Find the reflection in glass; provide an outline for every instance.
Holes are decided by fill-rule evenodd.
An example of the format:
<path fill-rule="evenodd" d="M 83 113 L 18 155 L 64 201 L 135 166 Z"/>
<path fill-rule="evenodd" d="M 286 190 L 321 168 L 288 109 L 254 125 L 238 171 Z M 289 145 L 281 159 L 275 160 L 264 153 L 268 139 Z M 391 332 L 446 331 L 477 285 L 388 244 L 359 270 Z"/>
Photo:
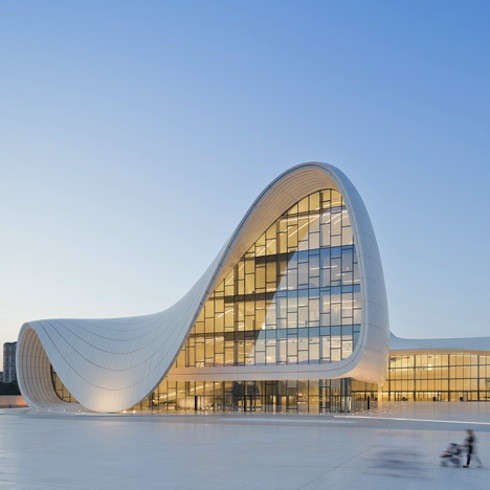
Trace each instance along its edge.
<path fill-rule="evenodd" d="M 185 356 L 180 356 L 177 368 L 202 366 L 314 363 L 339 361 L 351 355 L 357 340 L 361 322 L 361 307 L 359 277 L 355 272 L 357 261 L 350 221 L 345 204 L 337 191 L 328 189 L 307 196 L 289 209 L 261 235 L 216 288 L 206 302 L 184 346 Z M 333 344 L 323 340 L 330 336 L 332 331 L 315 327 L 339 327 Z M 215 357 L 206 354 L 198 347 L 204 337 Z M 225 339 L 224 357 L 221 345 Z M 245 337 L 239 332 L 250 332 Z M 212 349 L 213 342 L 220 344 Z M 305 328 L 307 333 L 298 333 Z M 226 348 L 227 339 L 231 344 Z"/>

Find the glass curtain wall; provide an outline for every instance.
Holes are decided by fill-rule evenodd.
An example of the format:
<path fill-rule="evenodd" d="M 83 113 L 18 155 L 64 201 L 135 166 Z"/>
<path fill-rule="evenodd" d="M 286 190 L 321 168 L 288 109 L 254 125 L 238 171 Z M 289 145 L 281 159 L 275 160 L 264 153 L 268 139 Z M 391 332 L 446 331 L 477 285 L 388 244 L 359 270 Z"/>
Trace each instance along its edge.
<path fill-rule="evenodd" d="M 356 411 L 375 407 L 377 403 L 377 386 L 349 379 L 308 381 L 304 380 L 270 381 L 191 382 L 175 382 L 164 380 L 153 393 L 130 410 L 135 411 L 160 411 L 165 412 L 188 411 L 201 411 L 210 412 L 233 411 L 285 413 L 309 413 L 313 414 Z"/>
<path fill-rule="evenodd" d="M 176 367 L 214 367 L 226 365 L 269 365 L 335 362 L 350 356 L 356 344 L 361 325 L 361 302 L 358 267 L 350 220 L 344 203 L 338 191 L 328 189 L 309 195 L 293 206 L 268 228 L 250 248 L 217 287 L 206 302 L 177 360 Z"/>
<path fill-rule="evenodd" d="M 51 379 L 56 393 L 59 398 L 63 401 L 69 403 L 78 403 L 61 381 L 51 365 L 50 372 L 51 370 Z"/>
<path fill-rule="evenodd" d="M 147 397 L 146 397 L 127 412 L 196 412 L 233 411 L 285 413 L 309 413 L 313 414 L 347 412 L 369 409 L 377 407 L 378 390 L 377 385 L 363 382 L 348 379 L 311 381 L 305 380 L 269 381 L 199 382 L 174 382 L 165 380 Z M 76 401 L 52 369 L 53 385 L 57 394 L 62 401 L 75 404 Z"/>
<path fill-rule="evenodd" d="M 387 378 L 382 388 L 382 399 L 390 401 L 486 401 L 490 400 L 490 355 L 481 355 L 473 353 L 463 352 L 459 353 L 429 353 L 421 354 L 403 353 L 390 355 Z"/>

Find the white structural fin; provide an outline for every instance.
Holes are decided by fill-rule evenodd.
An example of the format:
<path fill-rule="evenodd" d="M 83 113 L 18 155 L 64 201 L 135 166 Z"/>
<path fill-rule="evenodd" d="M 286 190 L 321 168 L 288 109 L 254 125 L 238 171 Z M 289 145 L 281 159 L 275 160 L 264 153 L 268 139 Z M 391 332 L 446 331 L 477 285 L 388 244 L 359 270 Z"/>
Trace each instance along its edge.
<path fill-rule="evenodd" d="M 381 261 L 372 225 L 362 200 L 352 183 L 342 172 L 332 165 L 313 162 L 293 167 L 278 177 L 260 194 L 214 261 L 190 291 L 177 304 L 162 312 L 138 317 L 109 319 L 62 319 L 25 322 L 20 331 L 17 349 L 17 371 L 21 392 L 29 405 L 41 409 L 86 410 L 100 412 L 116 412 L 132 407 L 150 393 L 170 370 L 205 301 L 217 285 L 247 250 L 272 222 L 303 197 L 322 189 L 330 188 L 338 190 L 344 199 L 350 217 L 357 253 L 361 285 L 362 319 L 360 336 L 352 355 L 341 361 L 327 364 L 284 366 L 251 367 L 248 372 L 238 367 L 214 368 L 211 379 L 314 379 L 352 377 L 362 381 L 381 383 L 386 373 L 389 341 L 389 328 L 387 304 Z M 78 403 L 72 404 L 62 402 L 55 393 L 51 378 L 51 366 Z"/>

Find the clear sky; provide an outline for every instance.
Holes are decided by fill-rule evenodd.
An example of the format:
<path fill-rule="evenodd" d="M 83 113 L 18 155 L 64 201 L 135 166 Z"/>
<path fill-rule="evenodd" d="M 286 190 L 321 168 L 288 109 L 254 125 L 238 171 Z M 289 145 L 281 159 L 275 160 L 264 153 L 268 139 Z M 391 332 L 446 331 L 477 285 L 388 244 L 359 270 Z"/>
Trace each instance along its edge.
<path fill-rule="evenodd" d="M 27 320 L 55 317 L 105 317 L 151 313 L 169 307 L 187 291 L 209 264 L 260 191 L 274 178 L 293 164 L 314 160 L 332 163 L 345 172 L 357 187 L 370 213 L 383 261 L 393 333 L 408 337 L 489 336 L 490 263 L 488 257 L 490 192 L 490 1 L 411 1 L 335 2 L 319 1 L 83 1 L 0 1 L 0 342 L 16 340 L 20 326 Z"/>

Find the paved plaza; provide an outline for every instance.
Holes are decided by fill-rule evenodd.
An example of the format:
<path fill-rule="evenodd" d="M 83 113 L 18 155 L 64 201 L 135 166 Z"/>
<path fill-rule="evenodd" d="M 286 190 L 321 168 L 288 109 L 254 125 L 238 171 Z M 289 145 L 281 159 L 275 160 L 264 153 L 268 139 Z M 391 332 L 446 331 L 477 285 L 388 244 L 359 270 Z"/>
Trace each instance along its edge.
<path fill-rule="evenodd" d="M 322 416 L 230 414 L 204 416 L 186 415 L 80 415 L 42 414 L 26 409 L 0 409 L 0 489 L 6 489 L 255 489 L 388 489 L 485 489 L 490 481 L 490 418 L 486 404 L 418 404 L 387 406 L 377 412 L 352 416 Z M 485 466 L 466 469 L 440 466 L 439 455 L 449 442 L 462 442 L 465 428 L 474 428 L 478 438 L 478 452 Z"/>

